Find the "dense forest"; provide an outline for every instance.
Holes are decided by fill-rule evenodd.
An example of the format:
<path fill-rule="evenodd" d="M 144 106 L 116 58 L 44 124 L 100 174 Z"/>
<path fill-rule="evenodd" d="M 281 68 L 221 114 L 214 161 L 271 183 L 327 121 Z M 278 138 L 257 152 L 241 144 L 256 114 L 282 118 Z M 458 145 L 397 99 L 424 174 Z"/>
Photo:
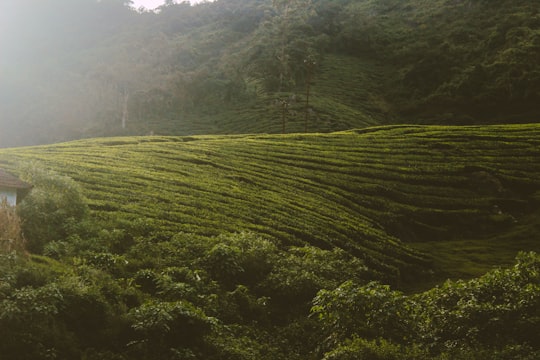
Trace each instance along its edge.
<path fill-rule="evenodd" d="M 332 131 L 382 124 L 405 123 L 474 124 L 536 121 L 540 96 L 540 72 L 536 63 L 540 53 L 540 16 L 535 1 L 384 0 L 223 0 L 191 6 L 187 3 L 166 2 L 157 12 L 135 11 L 126 0 L 58 0 L 42 1 L 3 1 L 0 35 L 2 49 L 0 103 L 2 131 L 0 137 L 0 147 L 46 143 L 86 137 L 117 135 L 178 135 L 234 133 Z"/>
<path fill-rule="evenodd" d="M 540 358 L 540 31 L 540 9 L 534 0 L 219 0 L 192 5 L 169 0 L 155 11 L 134 8 L 130 0 L 5 0 L 0 5 L 0 168 L 28 184 L 13 207 L 3 198 L 11 183 L 0 184 L 0 359 L 169 360 L 534 360 Z"/>

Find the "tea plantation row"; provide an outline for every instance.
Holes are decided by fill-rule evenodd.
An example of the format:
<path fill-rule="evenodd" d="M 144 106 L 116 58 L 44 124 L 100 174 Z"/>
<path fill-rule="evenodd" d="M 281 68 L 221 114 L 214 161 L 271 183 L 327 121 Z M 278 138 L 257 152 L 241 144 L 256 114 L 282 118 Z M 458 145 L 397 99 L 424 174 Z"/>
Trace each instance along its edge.
<path fill-rule="evenodd" d="M 17 172 L 17 167 L 34 161 L 71 177 L 81 184 L 94 217 L 104 220 L 104 226 L 110 229 L 123 228 L 134 221 L 144 224 L 148 231 L 172 234 L 180 232 L 209 236 L 246 231 L 262 234 L 284 246 L 310 244 L 327 249 L 337 246 L 364 260 L 387 275 L 386 281 L 397 281 L 400 270 L 427 266 L 426 258 L 403 243 L 445 243 L 450 240 L 489 238 L 516 230 L 538 210 L 540 178 L 540 128 L 538 125 L 453 127 L 393 126 L 330 134 L 175 137 L 140 137 L 84 140 L 49 146 L 4 150 L 0 155 L 3 166 Z"/>
<path fill-rule="evenodd" d="M 0 221 L 11 221 L 12 229 L 22 226 L 31 255 L 5 242 L 0 251 L 0 351 L 6 358 L 111 359 L 449 359 L 534 359 L 539 355 L 540 301 L 538 278 L 539 255 L 521 252 L 515 265 L 505 270 L 491 270 L 494 265 L 509 265 L 520 250 L 539 250 L 540 210 L 540 125 L 463 127 L 417 126 L 380 127 L 328 134 L 253 135 L 178 137 L 134 137 L 91 139 L 53 145 L 0 150 L 0 165 L 32 182 L 35 188 L 19 206 L 20 225 L 8 211 Z M 421 292 L 448 277 L 478 276 L 490 270 L 483 278 L 449 283 Z M 380 283 L 406 290 L 409 296 Z"/>

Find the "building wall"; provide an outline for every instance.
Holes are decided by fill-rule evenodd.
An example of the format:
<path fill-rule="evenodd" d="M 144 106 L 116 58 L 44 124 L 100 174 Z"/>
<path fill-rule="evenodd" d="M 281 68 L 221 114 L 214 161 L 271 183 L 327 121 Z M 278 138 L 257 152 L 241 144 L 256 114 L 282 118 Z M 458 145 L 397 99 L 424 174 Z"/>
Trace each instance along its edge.
<path fill-rule="evenodd" d="M 0 202 L 4 199 L 6 199 L 9 205 L 14 206 L 16 205 L 17 193 L 16 189 L 6 188 L 4 188 L 0 187 Z"/>

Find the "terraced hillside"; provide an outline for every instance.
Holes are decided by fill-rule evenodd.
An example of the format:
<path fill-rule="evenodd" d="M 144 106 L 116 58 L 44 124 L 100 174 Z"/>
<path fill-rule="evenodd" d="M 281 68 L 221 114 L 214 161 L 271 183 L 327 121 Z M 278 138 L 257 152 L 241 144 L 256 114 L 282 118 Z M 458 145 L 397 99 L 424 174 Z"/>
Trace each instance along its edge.
<path fill-rule="evenodd" d="M 143 229 L 145 234 L 164 239 L 180 232 L 206 237 L 243 231 L 256 232 L 276 241 L 282 246 L 310 244 L 327 249 L 337 246 L 362 259 L 380 279 L 393 282 L 419 274 L 433 265 L 440 265 L 453 276 L 477 274 L 496 264 L 510 262 L 518 250 L 540 250 L 540 124 L 527 125 L 460 127 L 425 126 L 390 126 L 327 134 L 255 135 L 229 136 L 163 137 L 158 136 L 92 139 L 37 147 L 7 149 L 0 151 L 0 166 L 17 173 L 26 163 L 36 162 L 71 177 L 82 185 L 93 215 L 105 229 Z"/>

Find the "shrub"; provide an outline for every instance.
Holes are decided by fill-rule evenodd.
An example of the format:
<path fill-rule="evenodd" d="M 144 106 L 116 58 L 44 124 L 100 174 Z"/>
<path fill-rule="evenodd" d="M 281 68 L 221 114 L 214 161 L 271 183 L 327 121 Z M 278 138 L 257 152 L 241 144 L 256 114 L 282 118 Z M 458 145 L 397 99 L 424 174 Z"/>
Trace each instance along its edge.
<path fill-rule="evenodd" d="M 339 248 L 335 248 L 330 251 L 311 246 L 292 247 L 276 261 L 275 265 L 264 284 L 265 288 L 270 290 L 269 294 L 274 299 L 289 304 L 303 304 L 309 302 L 320 289 L 332 289 L 336 287 L 346 279 L 353 279 L 361 283 L 368 270 L 361 260 L 352 256 Z"/>
<path fill-rule="evenodd" d="M 133 328 L 138 336 L 138 339 L 130 343 L 146 354 L 151 354 L 151 358 L 166 358 L 170 356 L 170 352 L 183 351 L 202 345 L 204 341 L 203 337 L 210 333 L 212 326 L 215 322 L 215 320 L 206 316 L 203 311 L 186 301 L 164 302 L 152 300 L 130 311 L 128 316 Z"/>
<path fill-rule="evenodd" d="M 203 267 L 208 271 L 212 278 L 216 280 L 221 284 L 230 289 L 234 289 L 235 285 L 241 284 L 245 285 L 254 286 L 258 285 L 272 270 L 275 264 L 277 258 L 278 250 L 275 244 L 257 234 L 249 232 L 243 232 L 234 234 L 221 235 L 213 239 L 216 244 L 206 252 L 202 262 Z"/>
<path fill-rule="evenodd" d="M 26 287 L 15 289 L 8 295 L 0 299 L 0 336 L 2 340 L 0 344 L 0 351 L 2 358 L 27 360 L 34 359 L 45 359 L 53 352 L 67 350 L 66 348 L 60 350 L 62 340 L 54 327 L 55 317 L 58 313 L 62 298 L 58 289 L 53 283 L 39 288 Z"/>
<path fill-rule="evenodd" d="M 22 227 L 23 233 L 28 242 L 28 249 L 33 252 L 41 253 L 48 242 L 65 240 L 80 231 L 79 225 L 88 213 L 88 206 L 80 188 L 74 180 L 66 176 L 62 176 L 50 171 L 34 166 L 32 166 L 24 170 L 23 177 L 34 186 L 31 192 L 18 207 L 18 213 L 23 220 Z"/>
<path fill-rule="evenodd" d="M 14 207 L 10 206 L 5 199 L 0 204 L 0 253 L 8 253 L 13 251 L 20 252 L 24 251 L 24 239 L 22 235 L 21 225 L 21 221 Z"/>
<path fill-rule="evenodd" d="M 375 340 L 367 340 L 360 338 L 356 338 L 338 347 L 330 352 L 326 353 L 323 360 L 414 360 L 426 359 L 430 358 L 421 352 L 421 351 L 414 347 L 409 348 L 394 344 L 391 343 L 383 339 Z"/>
<path fill-rule="evenodd" d="M 391 290 L 389 286 L 371 282 L 361 287 L 351 281 L 347 281 L 334 290 L 321 290 L 314 299 L 312 311 L 322 323 L 326 331 L 330 334 L 327 340 L 331 343 L 336 343 L 342 339 L 357 336 L 369 339 L 385 338 L 400 342 L 406 341 L 411 334 L 412 319 L 411 315 L 414 305 L 407 297 L 400 292 Z"/>
<path fill-rule="evenodd" d="M 240 264 L 241 253 L 238 248 L 224 244 L 217 244 L 207 253 L 206 258 L 210 273 L 213 277 L 221 283 L 227 286 L 233 285 L 239 274 L 244 271 Z"/>
<path fill-rule="evenodd" d="M 536 350 L 540 350 L 539 342 L 540 326 L 540 255 L 533 253 L 520 253 L 517 258 L 517 264 L 510 268 L 493 270 L 479 278 L 468 281 L 449 281 L 443 285 L 416 296 L 414 300 L 422 304 L 422 313 L 417 322 L 419 335 L 433 348 L 447 348 L 448 344 L 459 343 L 474 346 L 479 345 L 496 348 L 506 344 L 519 344 L 530 345 Z"/>
<path fill-rule="evenodd" d="M 493 270 L 479 278 L 468 281 L 448 281 L 443 285 L 420 294 L 407 296 L 386 286 L 373 282 L 363 286 L 356 285 L 351 281 L 347 281 L 334 290 L 321 290 L 313 301 L 312 311 L 319 321 L 326 335 L 327 359 L 395 359 L 401 346 L 408 351 L 417 347 L 430 354 L 429 359 L 536 359 L 540 351 L 539 343 L 540 325 L 540 255 L 533 253 L 519 253 L 516 265 L 510 268 Z M 374 341 L 382 338 L 396 345 Z M 422 355 L 414 351 L 414 356 Z"/>

